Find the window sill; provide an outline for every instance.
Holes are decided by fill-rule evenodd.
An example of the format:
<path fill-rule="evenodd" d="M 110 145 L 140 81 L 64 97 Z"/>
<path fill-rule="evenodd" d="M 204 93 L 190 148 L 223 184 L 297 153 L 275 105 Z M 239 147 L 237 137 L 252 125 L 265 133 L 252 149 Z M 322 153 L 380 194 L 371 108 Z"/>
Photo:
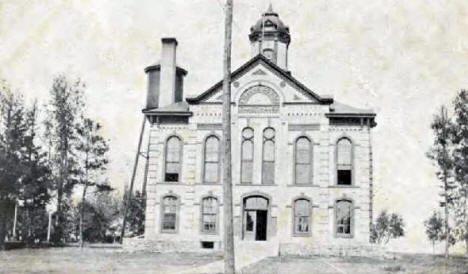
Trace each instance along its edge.
<path fill-rule="evenodd" d="M 171 182 L 166 181 L 162 182 L 158 182 L 155 184 L 164 185 L 186 185 L 185 183 L 181 182 Z"/>
<path fill-rule="evenodd" d="M 236 186 L 266 186 L 264 187 L 273 186 L 279 186 L 276 184 L 236 184 Z"/>
<path fill-rule="evenodd" d="M 359 188 L 359 186 L 353 185 L 332 185 L 328 186 L 328 188 Z"/>
<path fill-rule="evenodd" d="M 340 234 L 336 234 L 335 237 L 336 238 L 351 239 L 353 238 L 353 235 Z"/>
<path fill-rule="evenodd" d="M 174 231 L 162 230 L 161 230 L 161 233 L 164 234 L 176 234 L 179 232 L 175 230 Z"/>
<path fill-rule="evenodd" d="M 311 233 L 293 233 L 293 235 L 291 236 L 296 237 L 311 237 Z"/>
<path fill-rule="evenodd" d="M 218 232 L 212 232 L 200 231 L 200 234 L 203 235 L 215 236 L 219 235 Z"/>
<path fill-rule="evenodd" d="M 290 185 L 287 185 L 287 187 L 320 187 L 319 185 L 313 184 L 294 184 Z"/>

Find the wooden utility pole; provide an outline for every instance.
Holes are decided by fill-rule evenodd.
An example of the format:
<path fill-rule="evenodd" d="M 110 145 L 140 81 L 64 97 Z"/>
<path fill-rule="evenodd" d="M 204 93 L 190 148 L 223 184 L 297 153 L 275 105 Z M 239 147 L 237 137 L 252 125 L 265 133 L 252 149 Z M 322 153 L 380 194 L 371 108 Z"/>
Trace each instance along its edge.
<path fill-rule="evenodd" d="M 143 118 L 139 139 L 138 146 L 135 158 L 132 176 L 131 179 L 130 187 L 128 191 L 128 194 L 127 199 L 124 203 L 124 211 L 122 228 L 121 233 L 121 242 L 123 245 L 123 239 L 125 234 L 125 230 L 127 217 L 127 213 L 129 205 L 131 202 L 133 190 L 134 182 L 136 175 L 140 153 L 143 136 L 146 122 L 146 116 L 143 116 Z M 125 193 L 124 196 L 125 198 Z"/>
<path fill-rule="evenodd" d="M 223 171 L 223 188 L 224 230 L 224 273 L 235 274 L 234 232 L 233 229 L 233 213 L 232 190 L 232 179 L 231 156 L 231 58 L 232 36 L 232 26 L 233 0 L 226 0 L 225 13 L 225 39 L 223 65 L 224 69 L 223 88 L 223 113 L 222 117 L 223 129 L 223 151 L 222 155 Z"/>

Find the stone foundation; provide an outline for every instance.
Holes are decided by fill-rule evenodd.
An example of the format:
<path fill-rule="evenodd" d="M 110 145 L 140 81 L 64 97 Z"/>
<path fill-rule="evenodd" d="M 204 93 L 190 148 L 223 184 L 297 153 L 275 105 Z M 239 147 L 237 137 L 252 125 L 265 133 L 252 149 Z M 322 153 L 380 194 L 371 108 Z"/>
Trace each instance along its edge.
<path fill-rule="evenodd" d="M 294 243 L 280 243 L 279 249 L 281 256 L 338 256 L 342 257 L 351 256 L 367 257 L 384 256 L 386 253 L 384 247 L 369 244 L 357 245 L 317 245 L 311 246 L 302 244 Z"/>
<path fill-rule="evenodd" d="M 368 244 L 350 245 L 337 245 L 323 244 L 309 245 L 297 243 L 279 243 L 279 252 L 280 256 L 336 256 L 345 257 L 349 256 L 368 257 L 380 257 L 385 256 L 386 252 L 385 248 L 381 246 Z M 213 242 L 213 248 L 203 248 L 201 242 L 197 241 L 178 241 L 156 240 L 150 240 L 143 238 L 125 238 L 123 244 L 123 250 L 130 252 L 142 251 L 159 253 L 182 252 L 211 253 L 222 253 L 222 243 L 218 241 Z"/>
<path fill-rule="evenodd" d="M 222 247 L 220 242 L 213 242 L 213 248 L 203 248 L 201 242 L 197 241 L 178 241 L 150 240 L 143 238 L 136 238 L 124 238 L 123 245 L 123 250 L 131 252 L 142 251 L 162 253 L 179 252 L 215 252 L 220 251 Z"/>

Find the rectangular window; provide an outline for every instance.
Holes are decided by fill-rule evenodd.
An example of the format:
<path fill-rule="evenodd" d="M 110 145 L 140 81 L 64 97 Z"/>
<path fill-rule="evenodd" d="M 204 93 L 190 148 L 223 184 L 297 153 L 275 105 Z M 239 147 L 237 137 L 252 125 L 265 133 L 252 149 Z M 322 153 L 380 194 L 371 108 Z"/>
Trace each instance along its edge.
<path fill-rule="evenodd" d="M 174 213 L 165 213 L 164 215 L 163 226 L 163 230 L 175 230 L 176 226 L 176 214 Z"/>
<path fill-rule="evenodd" d="M 309 220 L 308 216 L 298 216 L 300 217 L 296 217 L 296 232 L 301 233 L 305 233 L 309 232 Z"/>
<path fill-rule="evenodd" d="M 337 173 L 338 180 L 337 181 L 338 185 L 351 185 L 351 170 L 338 170 Z"/>
<path fill-rule="evenodd" d="M 210 241 L 202 241 L 201 244 L 202 248 L 205 249 L 214 249 L 214 242 Z"/>

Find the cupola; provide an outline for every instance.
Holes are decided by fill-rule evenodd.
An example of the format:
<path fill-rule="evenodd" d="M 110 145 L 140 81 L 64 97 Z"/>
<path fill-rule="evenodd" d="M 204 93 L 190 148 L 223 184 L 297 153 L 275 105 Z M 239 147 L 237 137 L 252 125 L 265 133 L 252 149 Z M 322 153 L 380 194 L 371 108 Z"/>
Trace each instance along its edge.
<path fill-rule="evenodd" d="M 284 24 L 277 13 L 273 10 L 271 3 L 268 9 L 256 23 L 256 24 L 251 27 L 251 31 L 249 37 L 252 49 L 252 55 L 262 54 L 274 63 L 283 69 L 287 71 L 287 55 L 289 44 L 291 40 L 288 26 Z"/>

